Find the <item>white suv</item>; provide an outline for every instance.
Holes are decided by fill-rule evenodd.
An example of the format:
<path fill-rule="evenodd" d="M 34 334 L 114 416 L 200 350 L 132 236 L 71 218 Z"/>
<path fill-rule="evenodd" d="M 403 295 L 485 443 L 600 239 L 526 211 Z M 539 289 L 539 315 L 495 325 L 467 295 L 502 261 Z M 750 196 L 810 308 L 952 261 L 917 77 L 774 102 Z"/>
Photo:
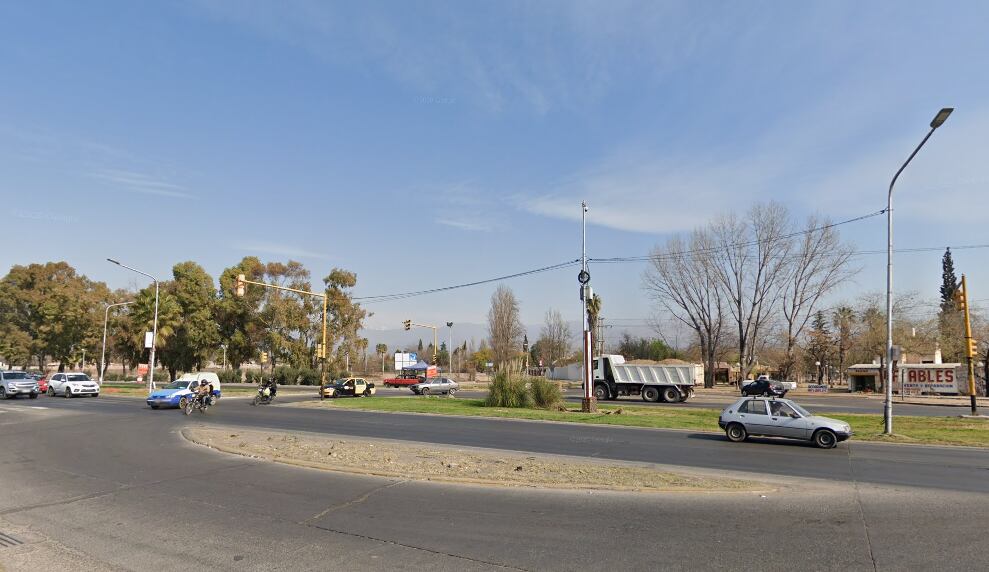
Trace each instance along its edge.
<path fill-rule="evenodd" d="M 61 395 L 67 398 L 77 396 L 92 395 L 90 396 L 99 397 L 100 388 L 98 384 L 90 379 L 85 373 L 73 372 L 52 374 L 49 380 L 48 389 L 48 395 L 51 396 Z"/>

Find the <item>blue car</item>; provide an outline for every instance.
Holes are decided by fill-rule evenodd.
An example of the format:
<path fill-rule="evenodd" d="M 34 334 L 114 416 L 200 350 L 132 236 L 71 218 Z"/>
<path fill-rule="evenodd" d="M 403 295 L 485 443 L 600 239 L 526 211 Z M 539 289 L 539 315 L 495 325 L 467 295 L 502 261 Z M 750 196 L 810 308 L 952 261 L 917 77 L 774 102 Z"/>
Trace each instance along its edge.
<path fill-rule="evenodd" d="M 166 408 L 176 408 L 180 407 L 180 402 L 186 397 L 193 394 L 189 387 L 191 383 L 199 383 L 194 380 L 179 380 L 170 383 L 163 388 L 155 390 L 147 399 L 147 403 L 151 409 Z"/>

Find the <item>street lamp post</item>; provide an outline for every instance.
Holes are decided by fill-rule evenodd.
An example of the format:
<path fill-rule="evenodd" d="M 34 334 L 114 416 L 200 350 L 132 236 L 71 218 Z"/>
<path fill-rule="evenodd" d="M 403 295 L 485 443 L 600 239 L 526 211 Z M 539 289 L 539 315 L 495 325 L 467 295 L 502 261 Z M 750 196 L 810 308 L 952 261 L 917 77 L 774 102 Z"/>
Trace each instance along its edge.
<path fill-rule="evenodd" d="M 112 263 L 152 279 L 155 285 L 155 300 L 152 337 L 149 360 L 149 367 L 148 390 L 149 394 L 153 392 L 154 388 L 155 351 L 156 345 L 158 318 L 159 298 L 159 282 L 157 278 L 145 272 L 123 264 L 116 260 L 108 258 L 107 260 Z"/>
<path fill-rule="evenodd" d="M 583 352 L 582 375 L 584 393 L 582 401 L 582 412 L 596 412 L 596 402 L 593 391 L 592 356 L 591 335 L 587 309 L 588 303 L 593 294 L 589 285 L 590 277 L 587 267 L 586 246 L 586 214 L 588 210 L 586 202 L 582 202 L 581 207 L 582 211 L 581 216 L 581 244 L 582 248 L 581 257 L 581 271 L 577 277 L 581 285 L 582 315 L 582 342 Z"/>
<path fill-rule="evenodd" d="M 108 315 L 110 309 L 117 306 L 123 306 L 133 304 L 133 302 L 121 302 L 123 303 L 107 304 L 105 310 L 104 328 L 102 344 L 102 351 L 100 364 L 99 383 L 103 384 L 106 367 L 106 361 L 105 357 L 106 351 Z"/>
<path fill-rule="evenodd" d="M 892 194 L 895 183 L 902 172 L 928 140 L 936 129 L 941 126 L 952 112 L 954 108 L 942 108 L 930 123 L 930 130 L 895 174 L 890 183 L 888 192 L 887 215 L 887 280 L 886 311 L 887 325 L 886 358 L 885 400 L 884 415 L 884 434 L 892 435 L 892 421 L 893 415 L 892 408 L 893 362 L 892 318 L 893 264 L 892 260 L 893 244 Z"/>
<path fill-rule="evenodd" d="M 450 331 L 450 342 L 448 348 L 448 354 L 450 369 L 450 376 L 452 377 L 454 372 L 453 351 L 453 322 L 447 322 L 446 324 Z"/>

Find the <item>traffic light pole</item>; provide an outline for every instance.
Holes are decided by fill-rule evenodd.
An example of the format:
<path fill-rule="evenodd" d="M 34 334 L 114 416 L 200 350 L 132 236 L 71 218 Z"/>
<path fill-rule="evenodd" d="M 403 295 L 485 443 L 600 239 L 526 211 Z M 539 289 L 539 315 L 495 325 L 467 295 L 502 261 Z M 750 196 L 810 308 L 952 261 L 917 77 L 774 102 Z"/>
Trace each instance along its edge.
<path fill-rule="evenodd" d="M 326 293 L 319 293 L 259 282 L 255 281 L 247 280 L 244 274 L 239 274 L 236 279 L 235 294 L 238 298 L 244 296 L 245 284 L 251 284 L 267 288 L 291 292 L 303 295 L 322 298 L 322 315 L 321 340 L 320 349 L 317 356 L 321 361 L 321 388 L 325 386 L 327 374 L 326 365 L 327 348 L 326 344 L 327 328 L 327 309 L 328 297 Z M 322 396 L 322 389 L 319 394 Z"/>
<path fill-rule="evenodd" d="M 966 350 L 968 370 L 968 380 L 971 410 L 971 415 L 978 416 L 978 411 L 975 380 L 975 368 L 976 345 L 973 339 L 970 317 L 969 304 L 967 293 L 967 283 L 964 273 L 961 278 L 961 297 L 964 314 L 965 324 L 965 330 Z"/>
<path fill-rule="evenodd" d="M 418 327 L 432 329 L 434 333 L 434 339 L 432 359 L 433 365 L 437 365 L 436 360 L 438 348 L 438 326 L 415 323 L 410 320 L 407 320 L 403 323 L 406 331 L 410 330 L 413 327 Z"/>

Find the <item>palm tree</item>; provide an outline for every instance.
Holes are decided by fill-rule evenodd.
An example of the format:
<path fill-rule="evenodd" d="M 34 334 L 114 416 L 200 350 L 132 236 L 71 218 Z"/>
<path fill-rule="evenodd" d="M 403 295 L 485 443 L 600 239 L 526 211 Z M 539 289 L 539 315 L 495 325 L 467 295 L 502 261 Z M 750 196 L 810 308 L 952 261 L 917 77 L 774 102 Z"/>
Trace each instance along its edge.
<path fill-rule="evenodd" d="M 845 361 L 852 342 L 852 332 L 856 318 L 854 310 L 850 306 L 842 305 L 835 309 L 832 316 L 832 322 L 835 328 L 835 339 L 837 347 L 838 367 L 839 375 L 844 377 L 844 373 Z"/>
<path fill-rule="evenodd" d="M 596 330 L 602 304 L 602 300 L 600 296 L 595 293 L 592 298 L 587 302 L 588 325 L 591 335 L 590 353 L 593 356 L 597 340 Z"/>

